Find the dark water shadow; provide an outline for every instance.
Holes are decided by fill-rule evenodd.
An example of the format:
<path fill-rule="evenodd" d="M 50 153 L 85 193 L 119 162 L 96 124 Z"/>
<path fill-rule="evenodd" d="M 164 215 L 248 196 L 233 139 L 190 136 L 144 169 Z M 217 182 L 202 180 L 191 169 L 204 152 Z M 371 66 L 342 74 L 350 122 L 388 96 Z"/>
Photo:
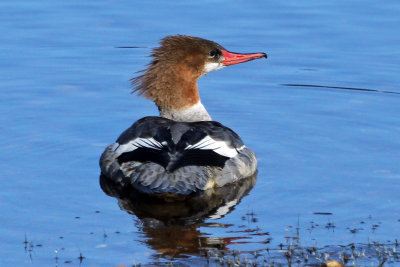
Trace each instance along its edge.
<path fill-rule="evenodd" d="M 391 94 L 400 95 L 400 92 L 390 91 L 381 90 L 375 89 L 359 88 L 353 87 L 347 87 L 331 86 L 323 85 L 303 84 L 281 84 L 282 86 L 293 87 L 302 87 L 321 88 L 329 89 L 344 90 L 356 91 L 373 92 L 380 93 Z"/>
<path fill-rule="evenodd" d="M 247 195 L 254 186 L 257 179 L 257 174 L 235 183 L 219 188 L 215 188 L 204 191 L 201 195 L 194 196 L 182 201 L 169 202 L 164 200 L 150 197 L 130 188 L 124 188 L 119 185 L 114 183 L 102 175 L 100 177 L 100 185 L 102 189 L 107 195 L 117 198 L 119 207 L 130 214 L 134 215 L 140 219 L 139 225 L 139 229 L 146 236 L 141 240 L 157 252 L 158 256 L 170 258 L 184 258 L 190 255 L 200 255 L 207 248 L 225 249 L 227 245 L 242 237 L 219 238 L 214 236 L 210 237 L 205 233 L 201 233 L 200 227 L 226 228 L 232 225 L 204 222 L 207 219 L 218 219 L 223 217 L 232 211 L 236 205 L 240 203 L 241 199 Z"/>

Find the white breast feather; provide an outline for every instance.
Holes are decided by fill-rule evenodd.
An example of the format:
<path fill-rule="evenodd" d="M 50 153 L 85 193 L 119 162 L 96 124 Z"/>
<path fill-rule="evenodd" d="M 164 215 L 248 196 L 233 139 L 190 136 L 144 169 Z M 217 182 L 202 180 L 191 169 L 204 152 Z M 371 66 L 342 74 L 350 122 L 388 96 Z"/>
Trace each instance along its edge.
<path fill-rule="evenodd" d="M 237 155 L 238 153 L 236 149 L 234 148 L 229 147 L 225 141 L 218 141 L 213 139 L 209 136 L 205 136 L 204 138 L 195 144 L 191 145 L 188 145 L 184 150 L 193 149 L 212 150 L 217 153 L 223 156 L 231 158 Z"/>
<path fill-rule="evenodd" d="M 118 156 L 124 153 L 133 151 L 140 147 L 152 148 L 153 149 L 160 150 L 163 148 L 163 144 L 162 144 L 153 138 L 149 138 L 136 138 L 132 140 L 125 144 L 114 143 L 113 147 L 112 148 L 113 150 L 117 155 Z"/>

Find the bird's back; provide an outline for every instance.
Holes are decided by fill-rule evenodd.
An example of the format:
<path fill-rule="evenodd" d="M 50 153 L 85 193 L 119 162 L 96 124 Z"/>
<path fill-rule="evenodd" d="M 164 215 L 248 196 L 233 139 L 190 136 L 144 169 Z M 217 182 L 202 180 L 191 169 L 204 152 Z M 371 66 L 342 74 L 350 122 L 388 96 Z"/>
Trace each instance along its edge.
<path fill-rule="evenodd" d="M 239 136 L 230 129 L 215 121 L 185 122 L 179 122 L 159 117 L 145 117 L 135 123 L 125 131 L 121 135 L 114 144 L 106 148 L 100 160 L 102 174 L 113 181 L 122 185 L 130 185 L 142 192 L 150 194 L 188 195 L 197 192 L 216 186 L 222 186 L 252 175 L 256 170 L 257 161 L 253 152 L 245 146 Z"/>

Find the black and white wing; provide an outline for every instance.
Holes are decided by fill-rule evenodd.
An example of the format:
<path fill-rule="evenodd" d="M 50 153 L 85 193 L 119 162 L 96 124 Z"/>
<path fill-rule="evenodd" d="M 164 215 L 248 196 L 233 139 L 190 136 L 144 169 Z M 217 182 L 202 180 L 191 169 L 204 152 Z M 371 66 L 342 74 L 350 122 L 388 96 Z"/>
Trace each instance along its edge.
<path fill-rule="evenodd" d="M 221 183 L 228 183 L 229 179 L 234 180 L 241 176 L 242 170 L 236 170 L 236 165 L 243 169 L 247 166 L 241 166 L 242 154 L 246 155 L 246 149 L 238 135 L 228 128 L 216 122 L 211 121 L 193 122 L 176 122 L 168 119 L 157 117 L 146 117 L 138 121 L 123 133 L 112 146 L 106 149 L 102 156 L 100 163 L 103 174 L 110 177 L 119 177 L 113 180 L 122 181 L 121 174 L 125 177 L 129 177 L 131 184 L 143 191 L 149 193 L 161 193 L 165 192 L 185 194 L 199 190 L 203 190 L 210 186 L 210 179 L 215 180 L 218 172 L 224 173 Z M 252 159 L 254 153 L 250 150 Z"/>

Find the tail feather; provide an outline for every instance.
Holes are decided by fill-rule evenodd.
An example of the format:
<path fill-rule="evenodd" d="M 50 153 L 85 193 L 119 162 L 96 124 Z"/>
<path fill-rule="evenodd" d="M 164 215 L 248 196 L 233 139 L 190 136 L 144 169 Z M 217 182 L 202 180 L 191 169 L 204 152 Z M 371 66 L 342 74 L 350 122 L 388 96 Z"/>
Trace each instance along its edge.
<path fill-rule="evenodd" d="M 171 173 L 158 164 L 149 162 L 150 163 L 143 164 L 132 172 L 129 178 L 132 185 L 137 189 L 143 192 L 151 194 L 173 193 L 185 195 L 205 189 L 208 178 L 205 168 L 195 168 L 192 166 L 183 167 Z M 120 167 L 124 170 L 124 165 Z"/>

